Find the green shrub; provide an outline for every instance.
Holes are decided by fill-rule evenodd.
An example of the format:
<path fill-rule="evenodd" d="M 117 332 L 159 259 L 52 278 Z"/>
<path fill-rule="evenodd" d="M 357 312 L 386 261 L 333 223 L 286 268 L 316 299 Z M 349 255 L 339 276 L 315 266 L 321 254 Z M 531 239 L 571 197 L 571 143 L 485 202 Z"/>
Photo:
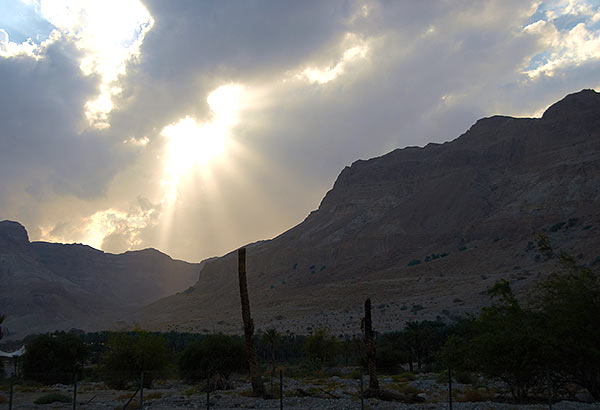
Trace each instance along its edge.
<path fill-rule="evenodd" d="M 416 312 L 424 309 L 424 307 L 420 304 L 413 304 L 411 310 L 412 313 L 416 313 Z"/>
<path fill-rule="evenodd" d="M 414 373 L 408 372 L 404 372 L 399 374 L 392 377 L 393 382 L 404 382 L 413 381 L 417 379 L 416 375 Z"/>
<path fill-rule="evenodd" d="M 304 351 L 308 359 L 316 359 L 322 365 L 328 362 L 331 363 L 335 361 L 335 358 L 340 349 L 340 343 L 334 336 L 330 335 L 327 329 L 323 328 L 317 328 L 314 333 L 306 338 L 304 346 Z"/>
<path fill-rule="evenodd" d="M 65 403 L 71 403 L 71 397 L 68 396 L 63 394 L 54 392 L 55 393 L 50 393 L 42 396 L 35 400 L 34 403 L 39 405 L 42 404 L 48 404 L 56 402 Z"/>
<path fill-rule="evenodd" d="M 421 393 L 423 393 L 423 390 L 417 388 L 407 383 L 401 383 L 396 386 L 396 390 L 401 393 L 408 395 L 415 395 Z"/>
<path fill-rule="evenodd" d="M 223 389 L 229 387 L 229 378 L 232 372 L 246 369 L 247 365 L 247 357 L 244 343 L 241 339 L 221 334 L 207 336 L 201 341 L 191 343 L 184 351 L 179 361 L 179 367 L 182 377 L 189 382 L 197 382 L 208 377 L 211 375 L 215 383 L 216 388 Z"/>
<path fill-rule="evenodd" d="M 421 260 L 417 259 L 413 259 L 408 262 L 408 266 L 412 266 L 417 265 L 421 263 Z"/>
<path fill-rule="evenodd" d="M 358 369 L 357 369 L 355 370 L 354 370 L 348 374 L 347 378 L 352 379 L 360 379 L 361 373 L 362 372 Z"/>
<path fill-rule="evenodd" d="M 107 386 L 116 389 L 124 389 L 131 385 L 138 385 L 142 370 L 144 374 L 144 387 L 150 388 L 155 378 L 167 368 L 169 356 L 167 348 L 166 339 L 162 336 L 143 331 L 138 331 L 133 334 L 119 333 L 113 333 L 109 338 L 107 348 L 108 352 L 102 359 L 101 375 Z"/>
<path fill-rule="evenodd" d="M 57 383 L 68 384 L 72 383 L 76 373 L 80 378 L 83 365 L 88 356 L 86 347 L 83 341 L 78 337 L 69 333 L 59 332 L 61 333 L 39 335 L 32 339 L 26 346 L 26 351 L 22 359 L 23 374 L 26 379 L 33 380 L 45 384 L 55 384 Z"/>
<path fill-rule="evenodd" d="M 448 371 L 446 370 L 444 370 L 437 374 L 435 381 L 439 384 L 448 384 Z"/>

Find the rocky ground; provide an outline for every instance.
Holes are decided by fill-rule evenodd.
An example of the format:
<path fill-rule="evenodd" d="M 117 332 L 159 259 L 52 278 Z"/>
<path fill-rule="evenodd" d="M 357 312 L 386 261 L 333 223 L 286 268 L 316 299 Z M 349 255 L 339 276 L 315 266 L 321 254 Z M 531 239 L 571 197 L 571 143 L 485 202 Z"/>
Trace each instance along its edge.
<path fill-rule="evenodd" d="M 360 384 L 357 379 L 336 376 L 319 378 L 284 378 L 284 386 L 283 409 L 361 409 Z M 364 409 L 447 409 L 447 386 L 436 381 L 437 374 L 424 374 L 413 380 L 406 380 L 399 377 L 382 377 L 380 381 L 383 388 L 390 391 L 411 396 L 424 401 L 420 403 L 405 403 L 368 399 L 364 400 Z M 183 408 L 198 409 L 206 408 L 206 393 L 202 391 L 202 386 L 185 384 L 179 381 L 166 380 L 156 382 L 153 389 L 144 389 L 144 408 L 162 410 Z M 547 403 L 527 404 L 511 404 L 499 389 L 491 388 L 476 388 L 472 385 L 456 384 L 454 388 L 454 409 L 517 409 L 540 410 L 549 408 Z M 121 391 L 111 390 L 101 383 L 84 382 L 79 385 L 77 396 L 77 409 L 123 409 L 131 397 L 136 397 L 128 405 L 129 410 L 139 408 L 138 394 L 133 391 Z M 280 409 L 279 388 L 278 382 L 274 384 L 276 399 L 260 399 L 249 397 L 250 389 L 249 383 L 242 379 L 234 380 L 234 388 L 230 390 L 211 392 L 210 397 L 210 409 L 236 409 L 240 408 L 273 409 Z M 72 403 L 35 404 L 36 399 L 51 393 L 59 393 L 72 398 L 73 386 L 57 385 L 43 388 L 17 385 L 14 392 L 13 409 L 73 409 Z M 600 409 L 600 403 L 588 403 L 581 401 L 560 401 L 553 403 L 552 409 L 567 410 L 572 409 L 583 410 Z M 0 398 L 1 405 L 8 407 L 8 387 L 4 385 Z M 266 387 L 270 391 L 270 384 L 267 380 Z M 584 394 L 579 399 L 589 399 Z"/>

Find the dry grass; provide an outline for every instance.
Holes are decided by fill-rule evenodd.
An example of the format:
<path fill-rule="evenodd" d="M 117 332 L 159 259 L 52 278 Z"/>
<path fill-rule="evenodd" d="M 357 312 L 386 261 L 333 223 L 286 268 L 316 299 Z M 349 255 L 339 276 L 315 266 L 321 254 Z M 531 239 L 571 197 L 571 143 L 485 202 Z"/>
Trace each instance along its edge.
<path fill-rule="evenodd" d="M 423 391 L 407 383 L 402 383 L 395 386 L 391 386 L 394 387 L 399 393 L 408 394 L 406 395 L 412 394 L 416 394 L 423 393 Z"/>
<path fill-rule="evenodd" d="M 126 393 L 118 395 L 116 399 L 117 400 L 121 401 L 122 400 L 128 400 L 132 397 L 133 393 L 129 392 L 130 393 Z M 137 397 L 137 394 L 136 395 Z"/>
<path fill-rule="evenodd" d="M 417 377 L 413 373 L 409 372 L 404 372 L 402 373 L 397 375 L 393 375 L 392 377 L 392 381 L 398 383 L 412 381 L 416 380 Z"/>
<path fill-rule="evenodd" d="M 146 400 L 150 400 L 159 399 L 163 397 L 163 393 L 159 391 L 155 391 L 157 392 L 152 392 L 144 395 L 144 399 Z"/>
<path fill-rule="evenodd" d="M 494 396 L 493 392 L 483 389 L 468 389 L 462 394 L 457 397 L 457 401 L 462 402 L 483 402 L 491 400 Z"/>

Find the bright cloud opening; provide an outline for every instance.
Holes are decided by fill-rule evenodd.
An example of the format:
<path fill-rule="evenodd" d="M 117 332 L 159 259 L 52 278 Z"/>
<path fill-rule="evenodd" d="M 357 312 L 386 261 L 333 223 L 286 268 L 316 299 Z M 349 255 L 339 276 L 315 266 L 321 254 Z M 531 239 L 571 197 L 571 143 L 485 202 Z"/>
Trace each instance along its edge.
<path fill-rule="evenodd" d="M 131 205 L 127 212 L 114 208 L 110 208 L 98 211 L 87 217 L 82 218 L 74 223 L 62 226 L 60 224 L 48 227 L 41 227 L 41 240 L 45 241 L 66 243 L 75 241 L 86 244 L 95 248 L 113 252 L 119 252 L 139 248 L 142 244 L 141 234 L 144 229 L 157 225 L 161 209 L 143 198 L 138 198 L 137 203 Z"/>
<path fill-rule="evenodd" d="M 181 176 L 195 166 L 203 166 L 224 153 L 226 148 L 227 137 L 231 127 L 237 123 L 240 103 L 240 95 L 242 87 L 238 85 L 230 84 L 218 88 L 209 94 L 207 100 L 212 112 L 212 117 L 210 121 L 201 124 L 188 115 L 174 123 L 167 125 L 162 129 L 161 134 L 168 139 L 168 153 L 164 171 L 165 175 L 163 182 L 166 192 L 166 197 L 169 202 L 174 201 L 177 197 L 178 184 Z"/>
<path fill-rule="evenodd" d="M 296 74 L 296 78 L 306 80 L 311 83 L 324 84 L 334 80 L 343 74 L 349 65 L 361 59 L 365 58 L 368 52 L 369 48 L 367 43 L 358 39 L 352 34 L 346 34 L 345 43 L 350 42 L 355 43 L 345 49 L 336 64 L 324 67 L 305 67 L 300 73 Z"/>
<path fill-rule="evenodd" d="M 91 126 L 100 129 L 110 127 L 108 115 L 113 109 L 112 98 L 122 91 L 118 85 L 118 77 L 126 73 L 126 63 L 139 55 L 139 50 L 145 35 L 153 26 L 154 20 L 142 3 L 137 0 L 72 0 L 68 1 L 48 0 L 41 0 L 40 5 L 41 14 L 64 35 L 73 38 L 85 55 L 80 63 L 80 68 L 85 75 L 98 74 L 100 78 L 99 95 L 85 104 L 85 114 Z"/>

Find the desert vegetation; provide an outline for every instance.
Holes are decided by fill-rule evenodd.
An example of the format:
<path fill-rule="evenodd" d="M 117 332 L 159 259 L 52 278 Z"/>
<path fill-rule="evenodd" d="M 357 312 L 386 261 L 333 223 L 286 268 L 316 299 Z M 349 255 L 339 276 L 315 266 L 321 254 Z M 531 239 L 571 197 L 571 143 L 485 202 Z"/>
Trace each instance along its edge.
<path fill-rule="evenodd" d="M 233 389 L 244 383 L 249 387 L 247 346 L 249 335 L 255 348 L 257 377 L 271 380 L 270 396 L 276 396 L 272 381 L 281 373 L 294 388 L 285 392 L 286 397 L 327 396 L 331 398 L 348 394 L 356 399 L 358 392 L 349 388 L 342 380 L 356 380 L 364 374 L 372 393 L 380 389 L 376 374 L 380 375 L 382 390 L 394 393 L 384 397 L 405 401 L 447 401 L 443 386 L 449 382 L 458 384 L 453 397 L 461 401 L 508 401 L 520 403 L 588 398 L 600 402 L 600 281 L 596 272 L 585 266 L 578 266 L 574 258 L 564 253 L 556 255 L 546 237 L 539 237 L 538 248 L 546 258 L 557 258 L 561 269 L 539 283 L 526 299 L 516 297 L 508 280 L 497 281 L 489 290 L 490 304 L 477 314 L 455 318 L 450 321 L 408 321 L 401 331 L 381 333 L 372 328 L 370 299 L 365 304 L 364 335 L 333 335 L 325 327 L 318 327 L 306 336 L 272 328 L 241 337 L 221 334 L 157 333 L 143 331 L 87 333 L 76 331 L 29 336 L 25 341 L 27 352 L 22 359 L 22 382 L 41 385 L 70 384 L 76 379 L 102 383 L 112 389 L 133 389 L 141 387 L 152 388 L 169 380 L 181 380 L 189 385 L 192 392 Z M 437 390 L 425 378 L 438 384 Z"/>

